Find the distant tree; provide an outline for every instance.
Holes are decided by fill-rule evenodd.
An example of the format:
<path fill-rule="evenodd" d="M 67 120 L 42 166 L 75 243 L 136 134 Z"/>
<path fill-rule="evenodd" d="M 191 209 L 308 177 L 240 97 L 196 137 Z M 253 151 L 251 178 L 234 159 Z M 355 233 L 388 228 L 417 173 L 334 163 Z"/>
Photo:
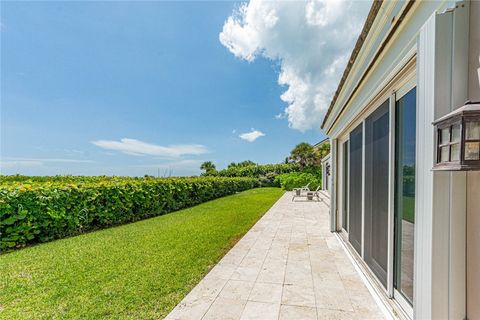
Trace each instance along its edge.
<path fill-rule="evenodd" d="M 297 163 L 303 168 L 307 166 L 318 164 L 318 162 L 315 150 L 313 146 L 308 143 L 303 142 L 299 144 L 291 151 L 290 156 L 290 160 L 296 163 Z"/>
<path fill-rule="evenodd" d="M 252 161 L 250 160 L 246 160 L 238 163 L 233 162 L 228 165 L 227 168 L 242 167 L 251 166 L 253 165 L 257 165 Z"/>
<path fill-rule="evenodd" d="M 319 160 L 319 161 L 329 154 L 330 152 L 330 145 L 329 143 L 325 143 L 320 146 L 321 147 L 316 148 L 317 157 Z"/>
<path fill-rule="evenodd" d="M 255 165 L 257 164 L 250 160 L 246 160 L 244 161 L 243 161 L 237 164 L 238 167 L 243 167 Z"/>
<path fill-rule="evenodd" d="M 201 164 L 200 169 L 205 171 L 204 173 L 208 175 L 209 174 L 216 172 L 216 166 L 210 161 L 206 161 Z"/>

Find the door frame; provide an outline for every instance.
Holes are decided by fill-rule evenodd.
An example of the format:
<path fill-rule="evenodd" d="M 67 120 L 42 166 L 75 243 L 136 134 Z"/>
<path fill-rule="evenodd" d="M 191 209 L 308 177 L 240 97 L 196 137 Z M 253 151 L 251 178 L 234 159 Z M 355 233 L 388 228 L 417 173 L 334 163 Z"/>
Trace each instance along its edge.
<path fill-rule="evenodd" d="M 390 105 L 391 117 L 393 127 L 390 133 L 392 134 L 391 141 L 391 158 L 390 167 L 391 165 L 390 178 L 391 182 L 389 185 L 390 216 L 391 224 L 389 227 L 390 231 L 389 242 L 389 259 L 391 262 L 389 272 L 389 288 L 388 292 L 390 297 L 394 299 L 401 307 L 406 314 L 413 320 L 413 306 L 408 301 L 394 286 L 395 268 L 394 270 L 395 260 L 395 200 L 395 188 L 396 184 L 395 177 L 395 164 L 396 160 L 395 147 L 396 140 L 395 139 L 396 121 L 395 117 L 396 113 L 396 108 L 397 102 L 418 85 L 415 77 L 413 74 L 407 81 L 403 83 L 401 87 L 392 93 L 392 97 Z M 416 103 L 416 109 L 418 113 L 418 103 Z M 417 210 L 415 205 L 415 217 L 417 214 Z M 415 263 L 415 257 L 414 259 L 414 265 Z"/>
<path fill-rule="evenodd" d="M 413 319 L 413 308 L 407 300 L 398 292 L 394 288 L 394 248 L 395 204 L 394 200 L 395 194 L 395 126 L 396 102 L 413 88 L 417 86 L 416 66 L 417 65 L 415 49 L 405 59 L 405 64 L 393 74 L 385 87 L 381 89 L 379 93 L 367 100 L 363 111 L 354 118 L 343 130 L 338 136 L 338 145 L 339 156 L 336 163 L 341 174 L 337 176 L 338 196 L 339 209 L 344 207 L 343 200 L 346 195 L 343 193 L 343 177 L 344 173 L 343 164 L 343 143 L 349 140 L 350 133 L 359 125 L 363 125 L 363 140 L 365 137 L 365 119 L 379 107 L 387 99 L 389 99 L 389 179 L 388 188 L 388 237 L 387 250 L 388 254 L 387 277 L 387 288 L 383 287 L 373 272 L 369 268 L 363 259 L 364 241 L 364 187 L 365 154 L 362 155 L 362 253 L 358 253 L 348 241 L 348 232 L 342 228 L 341 223 L 337 224 L 337 231 L 339 232 L 340 238 L 344 240 L 346 247 L 353 256 L 364 273 L 377 290 L 390 299 L 398 312 L 402 313 L 404 318 L 408 318 Z M 340 222 L 342 217 L 342 211 L 337 209 L 337 222 Z M 348 169 L 350 175 L 350 169 L 351 161 L 349 158 Z M 363 153 L 365 150 L 365 140 L 362 144 Z"/>
<path fill-rule="evenodd" d="M 339 168 L 337 178 L 340 182 L 338 185 L 338 197 L 339 201 L 337 221 L 337 229 L 339 233 L 344 240 L 348 240 L 348 230 L 343 228 L 343 213 L 345 209 L 346 211 L 347 219 L 346 223 L 348 227 L 348 202 L 345 207 L 345 201 L 348 201 L 348 193 L 345 193 L 345 188 L 348 188 L 349 182 L 344 178 L 348 179 L 348 175 L 346 176 L 350 169 L 350 161 L 348 161 L 346 172 L 345 169 L 344 163 L 345 159 L 345 151 L 344 147 L 346 142 L 349 149 L 349 135 L 345 135 L 338 139 L 338 164 L 337 168 Z"/>

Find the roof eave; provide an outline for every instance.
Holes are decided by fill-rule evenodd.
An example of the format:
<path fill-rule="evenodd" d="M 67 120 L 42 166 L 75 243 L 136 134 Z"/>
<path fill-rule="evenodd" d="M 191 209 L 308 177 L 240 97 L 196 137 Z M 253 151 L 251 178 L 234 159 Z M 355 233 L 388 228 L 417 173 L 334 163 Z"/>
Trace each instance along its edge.
<path fill-rule="evenodd" d="M 355 62 L 358 55 L 373 24 L 383 2 L 383 0 L 374 0 L 368 15 L 361 32 L 358 38 L 347 65 L 344 71 L 341 79 L 325 116 L 321 125 L 321 128 L 324 129 L 328 118 L 330 115 L 339 95 L 342 90 L 345 83 L 348 77 L 352 67 Z"/>

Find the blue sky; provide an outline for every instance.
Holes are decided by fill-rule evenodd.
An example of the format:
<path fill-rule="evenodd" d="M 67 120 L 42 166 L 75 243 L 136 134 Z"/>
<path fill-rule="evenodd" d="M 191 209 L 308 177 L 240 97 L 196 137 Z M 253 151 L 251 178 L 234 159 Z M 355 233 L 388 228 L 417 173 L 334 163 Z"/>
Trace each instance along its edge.
<path fill-rule="evenodd" d="M 293 85 L 288 82 L 279 85 L 279 75 L 286 68 L 281 57 L 259 57 L 250 60 L 238 55 L 219 38 L 226 20 L 240 4 L 232 2 L 2 2 L 1 23 L 1 174 L 51 175 L 55 174 L 126 175 L 162 174 L 171 170 L 174 175 L 191 175 L 200 173 L 198 167 L 202 161 L 212 160 L 220 169 L 233 161 L 252 160 L 259 163 L 274 163 L 283 161 L 295 144 L 304 141 L 314 143 L 325 138 L 318 125 L 297 129 L 285 109 L 293 103 L 280 96 Z M 254 129 L 264 134 L 252 142 L 239 138 L 242 133 L 251 133 Z"/>

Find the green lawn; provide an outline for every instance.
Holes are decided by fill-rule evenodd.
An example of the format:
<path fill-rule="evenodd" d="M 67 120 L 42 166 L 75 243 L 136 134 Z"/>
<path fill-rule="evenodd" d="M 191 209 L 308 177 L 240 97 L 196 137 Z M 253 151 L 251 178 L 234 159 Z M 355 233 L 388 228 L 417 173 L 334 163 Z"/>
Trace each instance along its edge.
<path fill-rule="evenodd" d="M 403 219 L 404 219 L 409 222 L 414 223 L 415 213 L 415 198 L 411 196 L 403 196 L 403 202 L 404 210 Z"/>
<path fill-rule="evenodd" d="M 0 256 L 0 319 L 156 319 L 164 317 L 191 289 L 202 277 L 273 204 L 284 192 L 272 187 L 251 190 L 205 203 L 194 207 L 147 220 L 35 246 Z"/>

